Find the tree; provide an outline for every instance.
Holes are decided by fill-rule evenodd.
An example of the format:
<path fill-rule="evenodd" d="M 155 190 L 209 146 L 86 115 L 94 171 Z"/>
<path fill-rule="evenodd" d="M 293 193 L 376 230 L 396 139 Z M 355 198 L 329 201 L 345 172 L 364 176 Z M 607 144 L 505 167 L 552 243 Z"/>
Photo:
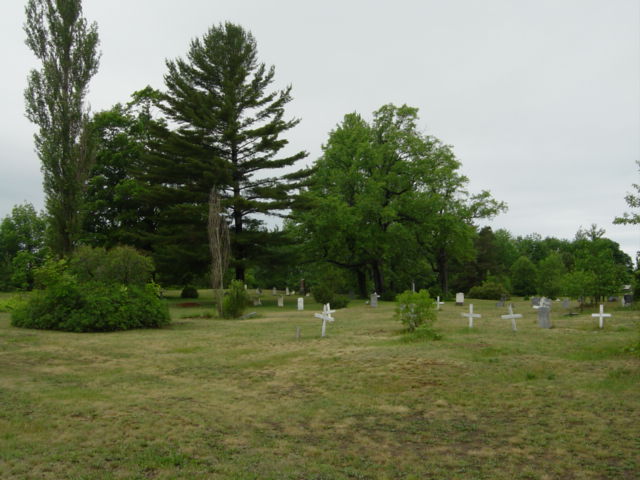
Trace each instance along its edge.
<path fill-rule="evenodd" d="M 92 147 L 91 136 L 87 128 L 88 114 L 84 102 L 90 80 L 97 71 L 99 62 L 97 27 L 95 23 L 88 25 L 82 14 L 82 0 L 29 0 L 26 7 L 26 22 L 24 28 L 27 35 L 26 43 L 41 63 L 41 70 L 31 70 L 25 92 L 26 116 L 40 128 L 34 136 L 36 149 L 42 165 L 46 206 L 51 226 L 53 249 L 61 257 L 71 253 L 77 240 L 81 223 L 81 208 L 83 185 L 88 174 L 92 158 Z"/>
<path fill-rule="evenodd" d="M 523 296 L 534 294 L 536 290 L 536 284 L 537 270 L 535 264 L 525 256 L 520 256 L 513 264 L 510 269 L 513 294 Z"/>
<path fill-rule="evenodd" d="M 223 214 L 219 195 L 214 188 L 210 192 L 209 203 L 208 230 L 209 246 L 211 254 L 211 271 L 210 275 L 212 287 L 216 296 L 216 305 L 219 317 L 222 317 L 223 311 L 223 304 L 222 306 L 224 283 L 224 275 L 228 267 L 229 259 L 229 233 L 226 218 Z"/>
<path fill-rule="evenodd" d="M 561 257 L 557 252 L 552 252 L 538 264 L 537 289 L 539 293 L 549 298 L 557 297 L 562 292 L 561 283 L 562 278 L 566 271 L 566 269 Z"/>
<path fill-rule="evenodd" d="M 44 215 L 37 213 L 32 204 L 26 203 L 22 205 L 16 205 L 12 210 L 11 214 L 5 217 L 0 224 L 0 289 L 4 290 L 17 288 L 22 289 L 29 289 L 33 288 L 34 279 L 33 274 L 36 268 L 43 264 L 48 254 L 48 250 L 45 246 L 46 222 Z"/>
<path fill-rule="evenodd" d="M 633 224 L 637 225 L 640 224 L 640 212 L 632 213 L 625 212 L 622 217 L 616 217 L 613 222 L 615 224 Z M 637 194 L 629 193 L 625 196 L 625 200 L 628 206 L 633 209 L 633 208 L 637 209 L 640 208 L 640 184 L 632 184 Z M 636 162 L 640 170 L 640 161 L 636 161 Z"/>
<path fill-rule="evenodd" d="M 165 131 L 163 141 L 154 144 L 143 179 L 149 186 L 149 196 L 159 202 L 159 219 L 168 227 L 158 232 L 172 245 L 176 244 L 169 240 L 178 225 L 189 222 L 193 236 L 182 247 L 198 253 L 201 262 L 207 256 L 206 225 L 209 191 L 216 185 L 231 219 L 231 239 L 232 261 L 236 278 L 243 280 L 246 268 L 254 262 L 271 242 L 269 232 L 260 228 L 262 222 L 256 215 L 279 214 L 290 207 L 292 194 L 304 172 L 280 173 L 282 168 L 289 167 L 307 155 L 304 151 L 287 156 L 277 157 L 288 142 L 280 136 L 296 125 L 298 120 L 284 120 L 284 108 L 291 99 L 291 86 L 279 91 L 267 92 L 274 79 L 275 69 L 258 62 L 256 41 L 251 33 L 232 23 L 211 27 L 203 37 L 192 41 L 186 58 L 167 61 L 168 72 L 165 76 L 166 90 L 159 105 L 170 124 L 178 126 L 174 131 Z"/>

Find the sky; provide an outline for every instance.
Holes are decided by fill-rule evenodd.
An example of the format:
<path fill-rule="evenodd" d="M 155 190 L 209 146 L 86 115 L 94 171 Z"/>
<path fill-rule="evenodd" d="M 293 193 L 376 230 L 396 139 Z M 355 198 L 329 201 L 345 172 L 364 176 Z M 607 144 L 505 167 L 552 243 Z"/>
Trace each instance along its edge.
<path fill-rule="evenodd" d="M 533 234 L 572 239 L 579 228 L 597 224 L 633 258 L 640 249 L 640 226 L 612 225 L 612 220 L 629 209 L 623 198 L 640 179 L 640 171 L 635 162 L 640 160 L 640 3 L 636 0 L 367 0 L 324 0 L 319 3 L 291 0 L 83 0 L 86 20 L 98 23 L 102 54 L 100 69 L 91 82 L 88 97 L 93 112 L 129 101 L 131 93 L 148 85 L 162 90 L 167 60 L 186 56 L 191 39 L 203 36 L 210 27 L 226 21 L 237 23 L 253 33 L 258 46 L 260 61 L 276 67 L 274 89 L 292 85 L 293 98 L 285 112 L 302 122 L 286 134 L 290 152 L 308 150 L 307 164 L 318 158 L 330 132 L 347 113 L 358 112 L 366 118 L 385 103 L 419 107 L 421 130 L 452 146 L 469 181 L 469 192 L 490 190 L 495 198 L 507 203 L 510 211 L 484 223 L 496 230 L 503 227 L 516 236 Z M 41 209 L 44 205 L 40 164 L 33 146 L 34 126 L 25 118 L 23 94 L 29 70 L 39 65 L 24 43 L 24 0 L 5 0 L 0 7 L 0 41 L 4 66 L 0 81 L 0 217 L 9 214 L 13 206 L 26 201 Z"/>

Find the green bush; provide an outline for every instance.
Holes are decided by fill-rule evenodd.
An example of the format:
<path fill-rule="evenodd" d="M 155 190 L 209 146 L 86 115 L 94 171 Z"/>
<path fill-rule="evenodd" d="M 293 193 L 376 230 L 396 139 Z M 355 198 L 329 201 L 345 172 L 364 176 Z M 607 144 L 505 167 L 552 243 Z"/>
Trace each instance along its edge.
<path fill-rule="evenodd" d="M 312 288 L 312 293 L 315 301 L 323 305 L 329 303 L 333 305 L 334 293 L 333 289 L 328 282 L 322 282 Z"/>
<path fill-rule="evenodd" d="M 396 303 L 395 318 L 401 321 L 407 328 L 411 332 L 415 331 L 418 327 L 423 326 L 428 329 L 431 328 L 437 317 L 435 304 L 425 289 L 418 292 L 406 291 L 396 297 Z"/>
<path fill-rule="evenodd" d="M 330 303 L 331 308 L 336 309 L 346 308 L 351 300 L 345 295 L 334 295 L 332 302 L 327 302 Z"/>
<path fill-rule="evenodd" d="M 12 312 L 12 325 L 18 327 L 79 332 L 111 331 L 138 328 L 150 328 L 163 326 L 170 322 L 167 306 L 159 297 L 158 287 L 154 284 L 141 285 L 127 285 L 120 283 L 92 281 L 81 282 L 64 260 L 48 262 L 35 273 L 36 282 L 40 288 L 32 293 L 29 298 L 17 305 Z"/>
<path fill-rule="evenodd" d="M 503 285 L 497 282 L 491 281 L 486 281 L 481 285 L 472 287 L 468 294 L 469 298 L 482 299 L 496 300 L 500 300 L 504 296 L 508 296 L 509 293 Z"/>
<path fill-rule="evenodd" d="M 181 292 L 181 298 L 188 299 L 196 299 L 200 296 L 196 288 L 191 286 L 185 286 Z"/>
<path fill-rule="evenodd" d="M 243 282 L 238 280 L 233 280 L 229 286 L 228 292 L 223 299 L 223 304 L 222 313 L 224 318 L 240 318 L 244 312 L 249 301 L 249 297 L 248 294 L 244 288 Z"/>

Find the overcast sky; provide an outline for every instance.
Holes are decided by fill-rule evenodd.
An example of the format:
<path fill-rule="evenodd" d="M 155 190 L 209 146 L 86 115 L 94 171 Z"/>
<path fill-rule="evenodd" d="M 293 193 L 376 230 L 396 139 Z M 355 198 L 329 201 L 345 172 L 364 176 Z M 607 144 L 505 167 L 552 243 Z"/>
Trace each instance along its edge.
<path fill-rule="evenodd" d="M 315 2 L 294 0 L 84 0 L 84 17 L 98 23 L 102 55 L 100 70 L 92 81 L 88 98 L 94 112 L 128 100 L 131 93 L 148 85 L 162 89 L 166 60 L 186 55 L 190 40 L 203 35 L 211 25 L 230 20 L 253 32 L 258 44 L 260 61 L 276 67 L 276 87 L 292 84 L 294 99 L 287 109 L 288 116 L 300 118 L 302 123 L 287 134 L 292 149 L 310 151 L 309 163 L 318 157 L 328 134 L 346 113 L 355 111 L 370 119 L 373 111 L 386 103 L 405 104 L 420 108 L 421 128 L 453 147 L 472 192 L 488 189 L 510 209 L 489 223 L 495 229 L 504 228 L 516 235 L 534 234 L 572 239 L 579 227 L 597 224 L 633 258 L 640 247 L 640 226 L 613 226 L 612 219 L 628 210 L 623 197 L 640 178 L 635 161 L 640 160 L 640 2 L 636 0 L 411 0 L 378 1 L 326 0 Z M 34 126 L 25 118 L 23 96 L 28 71 L 38 64 L 24 43 L 24 0 L 4 0 L 0 8 L 0 31 L 4 69 L 0 79 L 0 217 L 6 216 L 14 205 L 26 201 L 43 208 L 40 165 L 33 148 Z"/>

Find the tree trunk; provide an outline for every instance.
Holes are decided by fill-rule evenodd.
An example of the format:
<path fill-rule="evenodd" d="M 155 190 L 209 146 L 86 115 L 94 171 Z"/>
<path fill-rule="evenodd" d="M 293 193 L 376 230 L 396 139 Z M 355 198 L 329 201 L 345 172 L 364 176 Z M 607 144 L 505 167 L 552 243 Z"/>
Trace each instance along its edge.
<path fill-rule="evenodd" d="M 384 290 L 384 285 L 380 262 L 376 261 L 372 263 L 372 272 L 375 289 L 376 293 L 381 294 Z"/>
<path fill-rule="evenodd" d="M 366 279 L 366 277 L 365 272 L 360 269 L 359 268 L 356 272 L 358 285 L 359 296 L 362 298 L 367 298 Z"/>
<path fill-rule="evenodd" d="M 448 260 L 446 252 L 443 248 L 438 253 L 437 263 L 438 267 L 438 275 L 440 286 L 444 296 L 448 295 Z"/>

